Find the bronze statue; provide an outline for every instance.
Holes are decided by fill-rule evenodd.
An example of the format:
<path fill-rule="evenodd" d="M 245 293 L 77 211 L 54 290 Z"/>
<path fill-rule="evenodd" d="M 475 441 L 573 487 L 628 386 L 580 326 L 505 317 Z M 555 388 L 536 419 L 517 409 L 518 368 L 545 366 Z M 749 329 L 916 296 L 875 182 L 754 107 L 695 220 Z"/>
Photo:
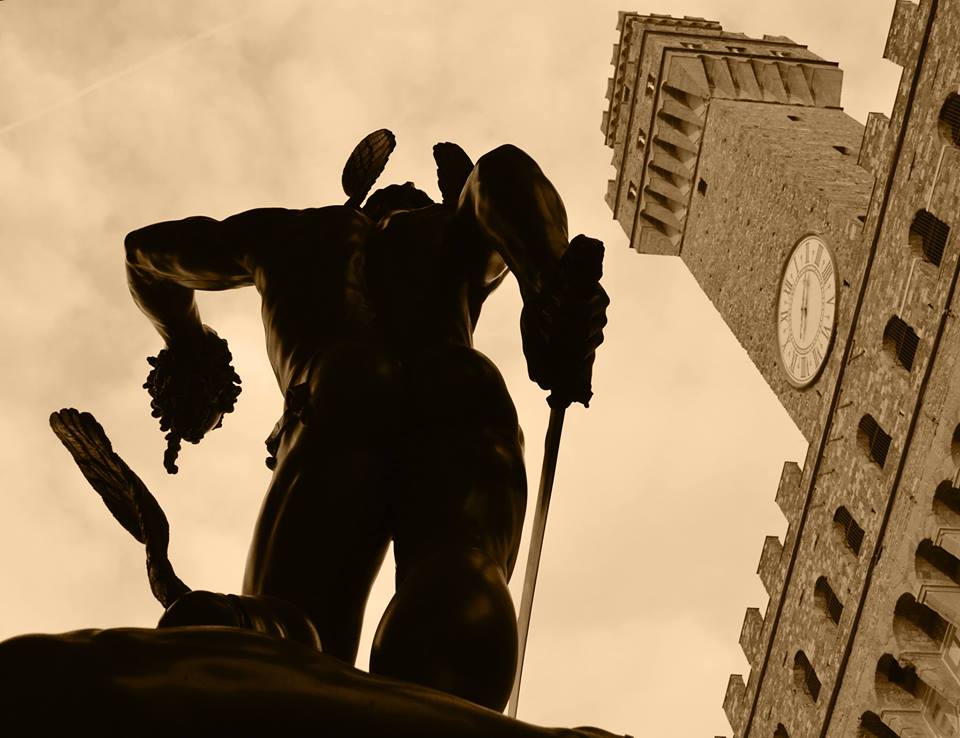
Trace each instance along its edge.
<path fill-rule="evenodd" d="M 370 661 L 371 677 L 423 685 L 499 711 L 506 705 L 517 663 L 517 623 L 507 584 L 516 562 L 526 503 L 522 432 L 505 384 L 493 364 L 471 346 L 483 302 L 512 270 L 523 298 L 521 330 L 530 377 L 551 392 L 551 406 L 589 402 L 594 352 L 601 342 L 608 298 L 599 284 L 602 243 L 581 235 L 568 242 L 565 211 L 556 191 L 532 159 L 515 146 L 501 146 L 473 163 L 460 147 L 446 142 L 433 147 L 443 201 L 437 204 L 410 183 L 382 188 L 364 201 L 396 143 L 391 132 L 380 129 L 359 143 L 343 172 L 347 204 L 303 210 L 256 209 L 218 221 L 199 216 L 133 230 L 125 240 L 129 288 L 166 343 L 145 384 L 169 444 L 163 464 L 173 473 L 181 439 L 197 442 L 231 410 L 240 388 L 225 344 L 200 318 L 192 292 L 254 285 L 260 291 L 268 354 L 285 400 L 284 413 L 267 442 L 273 476 L 253 537 L 241 597 L 188 590 L 166 561 L 167 523 L 149 492 L 115 453 L 93 417 L 65 410 L 51 418 L 55 429 L 117 519 L 147 547 L 151 587 L 166 608 L 155 641 L 174 644 L 168 661 L 190 662 L 189 644 L 199 626 L 239 627 L 299 643 L 340 673 L 352 675 L 366 600 L 391 538 L 396 557 L 396 592 L 377 629 Z M 237 634 L 236 669 L 251 668 L 253 652 L 294 648 L 294 644 L 262 646 L 262 636 Z M 152 649 L 150 631 L 124 631 L 112 641 Z M 82 633 L 76 637 L 88 645 L 111 639 Z"/>
<path fill-rule="evenodd" d="M 259 209 L 218 221 L 197 217 L 147 226 L 126 236 L 130 292 L 187 371 L 197 359 L 218 351 L 223 376 L 232 377 L 214 334 L 201 323 L 192 292 L 254 285 L 260 291 L 268 354 L 288 406 L 270 443 L 277 461 L 248 557 L 243 594 L 273 596 L 296 604 L 316 627 L 325 651 L 351 664 L 355 661 L 366 598 L 392 537 L 396 556 L 396 593 L 376 633 L 370 671 L 434 687 L 501 710 L 509 694 L 517 658 L 515 612 L 506 586 L 516 560 L 526 500 L 521 430 L 508 392 L 496 368 L 471 345 L 483 301 L 511 270 L 518 278 L 524 303 L 521 329 L 531 378 L 570 401 L 588 401 L 593 353 L 601 341 L 607 297 L 595 279 L 578 293 L 563 266 L 568 248 L 565 210 L 555 190 L 530 157 L 513 146 L 498 147 L 473 165 L 460 147 L 443 143 L 434 148 L 443 203 L 435 204 L 411 183 L 381 189 L 360 205 L 393 147 L 393 134 L 379 130 L 360 143 L 344 173 L 348 204 L 307 210 Z M 217 425 L 230 398 L 229 385 L 205 406 L 192 394 L 186 409 L 171 403 L 171 429 L 192 441 Z M 174 604 L 161 623 L 186 624 L 225 612 L 203 595 Z M 581 236 L 569 258 L 600 246 Z"/>

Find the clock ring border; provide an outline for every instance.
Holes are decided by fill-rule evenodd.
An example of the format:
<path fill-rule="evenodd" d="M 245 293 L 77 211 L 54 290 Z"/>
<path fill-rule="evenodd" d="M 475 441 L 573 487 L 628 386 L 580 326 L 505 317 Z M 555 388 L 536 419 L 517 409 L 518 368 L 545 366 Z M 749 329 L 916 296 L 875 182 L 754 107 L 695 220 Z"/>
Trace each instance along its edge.
<path fill-rule="evenodd" d="M 835 252 L 826 239 L 820 232 L 810 231 L 797 238 L 789 249 L 781 267 L 773 307 L 773 314 L 777 361 L 789 384 L 796 389 L 803 390 L 813 385 L 820 377 L 826 365 L 836 339 L 839 311 L 840 295 L 839 291 L 840 279 L 837 260 Z M 790 263 L 800 244 L 810 237 L 817 238 L 827 251 L 830 257 L 833 269 L 835 301 L 830 338 L 825 349 L 824 358 L 817 370 L 809 379 L 803 382 L 795 381 L 786 367 L 777 335 L 779 322 L 779 302 L 785 275 Z"/>

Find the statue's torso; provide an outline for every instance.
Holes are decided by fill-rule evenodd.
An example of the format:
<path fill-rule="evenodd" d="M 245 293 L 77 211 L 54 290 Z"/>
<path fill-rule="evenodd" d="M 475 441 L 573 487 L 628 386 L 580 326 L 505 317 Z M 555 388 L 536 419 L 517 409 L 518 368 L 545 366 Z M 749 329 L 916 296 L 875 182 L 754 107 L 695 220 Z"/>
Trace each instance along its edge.
<path fill-rule="evenodd" d="M 300 211 L 273 243 L 262 246 L 253 268 L 261 298 L 268 353 L 282 391 L 301 379 L 306 367 L 344 344 L 366 346 L 363 354 L 391 364 L 406 356 L 446 345 L 471 346 L 472 327 L 468 306 L 470 291 L 476 288 L 477 259 L 452 237 L 453 211 L 439 206 L 398 213 L 377 225 L 352 208 L 337 206 Z"/>

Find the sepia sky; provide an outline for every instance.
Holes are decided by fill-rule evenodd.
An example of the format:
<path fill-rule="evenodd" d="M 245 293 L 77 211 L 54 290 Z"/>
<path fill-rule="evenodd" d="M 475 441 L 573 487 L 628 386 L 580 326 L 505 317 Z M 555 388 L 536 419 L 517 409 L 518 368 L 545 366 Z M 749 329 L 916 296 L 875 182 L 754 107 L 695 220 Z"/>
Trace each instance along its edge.
<path fill-rule="evenodd" d="M 773 498 L 784 460 L 803 461 L 807 444 L 679 259 L 635 255 L 602 199 L 613 169 L 599 129 L 618 9 L 708 17 L 733 32 L 785 34 L 845 68 L 844 107 L 862 123 L 870 110 L 889 113 L 900 69 L 880 58 L 894 0 L 663 0 L 637 8 L 606 0 L 585 2 L 218 0 L 5 0 L 0 3 L 0 218 L 2 339 L 0 373 L 0 635 L 155 623 L 162 611 L 149 592 L 142 549 L 110 516 L 46 425 L 49 412 L 67 405 L 94 412 L 124 458 L 159 499 L 171 523 L 171 560 L 183 581 L 195 588 L 238 593 L 251 531 L 269 478 L 263 444 L 283 406 L 265 356 L 256 293 L 252 289 L 200 295 L 202 318 L 228 340 L 244 385 L 235 414 L 198 446 L 184 446 L 177 477 L 165 476 L 161 463 L 164 443 L 141 385 L 161 341 L 132 303 L 125 284 L 121 243 L 126 232 L 151 222 L 199 214 L 221 217 L 256 206 L 306 207 L 343 202 L 340 171 L 355 142 L 374 128 L 392 128 L 399 144 L 379 184 L 412 180 L 439 200 L 431 148 L 436 141 L 457 141 L 474 159 L 503 142 L 515 143 L 536 158 L 565 200 L 572 234 L 585 232 L 607 243 L 604 285 L 612 298 L 606 342 L 598 353 L 592 406 L 568 411 L 528 648 L 519 717 L 545 725 L 596 725 L 611 731 L 679 738 L 730 734 L 721 706 L 728 675 L 748 669 L 737 642 L 745 607 L 765 607 L 766 596 L 755 573 L 764 536 L 786 530 Z M 514 398 L 526 433 L 532 511 L 548 411 L 543 393 L 528 381 L 520 348 L 518 292 L 510 279 L 485 306 L 475 345 L 499 365 Z M 365 667 L 372 631 L 392 591 L 392 561 L 388 559 L 370 601 L 359 666 Z M 518 601 L 528 540 L 526 534 L 512 589 Z"/>

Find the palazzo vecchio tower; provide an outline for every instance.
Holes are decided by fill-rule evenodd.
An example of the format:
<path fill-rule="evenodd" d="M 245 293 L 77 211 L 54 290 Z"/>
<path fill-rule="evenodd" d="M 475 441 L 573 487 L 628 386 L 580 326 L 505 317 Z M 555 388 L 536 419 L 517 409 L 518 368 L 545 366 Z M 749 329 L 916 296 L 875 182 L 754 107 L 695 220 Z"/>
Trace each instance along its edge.
<path fill-rule="evenodd" d="M 621 13 L 602 129 L 617 171 L 605 198 L 638 253 L 680 256 L 810 443 L 803 467 L 787 462 L 775 497 L 789 524 L 785 539 L 765 538 L 757 571 L 770 597 L 765 612 L 748 607 L 739 638 L 751 672 L 730 677 L 722 704 L 738 738 L 960 737 L 960 299 L 957 295 L 960 218 L 960 0 L 897 0 L 884 56 L 904 69 L 891 117 L 871 113 L 865 128 L 840 109 L 842 70 L 782 35 L 753 39 L 699 18 Z"/>

